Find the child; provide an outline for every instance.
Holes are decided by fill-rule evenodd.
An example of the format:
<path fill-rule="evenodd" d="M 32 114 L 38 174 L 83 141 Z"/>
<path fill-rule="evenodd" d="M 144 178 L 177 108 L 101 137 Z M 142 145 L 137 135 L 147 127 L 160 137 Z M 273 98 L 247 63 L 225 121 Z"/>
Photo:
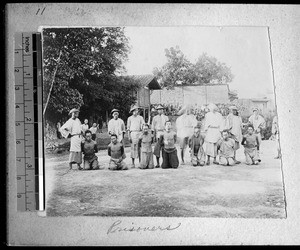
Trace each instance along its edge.
<path fill-rule="evenodd" d="M 82 124 L 82 130 L 84 134 L 85 132 L 85 131 L 89 129 L 88 120 L 89 119 L 85 119 L 84 122 L 84 124 Z"/>
<path fill-rule="evenodd" d="M 204 137 L 200 132 L 201 125 L 199 124 L 197 124 L 194 129 L 194 133 L 189 139 L 189 144 L 191 156 L 191 161 L 193 166 L 199 166 L 197 165 L 204 166 L 205 164 L 205 157 L 206 157 L 204 152 L 203 145 L 204 141 Z"/>
<path fill-rule="evenodd" d="M 244 136 L 241 144 L 244 146 L 244 151 L 246 158 L 246 164 L 249 165 L 258 165 L 259 160 L 260 161 L 258 157 L 258 153 L 260 144 L 260 140 L 258 135 L 253 133 L 254 132 L 254 128 L 252 124 L 248 125 L 248 133 Z"/>
<path fill-rule="evenodd" d="M 86 130 L 85 133 L 85 139 L 81 144 L 81 149 L 84 155 L 84 169 L 87 170 L 92 169 L 94 170 L 99 169 L 98 162 L 98 157 L 94 154 L 98 152 L 97 144 L 96 142 L 92 140 L 92 134 L 90 130 Z"/>
<path fill-rule="evenodd" d="M 143 133 L 140 135 L 139 140 L 139 146 L 141 149 L 141 160 L 139 168 L 144 169 L 149 168 L 147 169 L 152 169 L 154 168 L 153 157 L 152 147 L 151 144 L 153 143 L 154 135 L 149 130 L 149 126 L 146 122 L 144 125 L 143 123 Z"/>
<path fill-rule="evenodd" d="M 175 144 L 177 137 L 175 132 L 171 130 L 172 126 L 170 121 L 166 121 L 165 126 L 165 130 L 161 136 L 160 137 L 160 143 L 162 150 L 162 154 L 163 162 L 161 166 L 163 168 L 178 168 L 179 162 L 177 154 L 177 150 L 175 146 Z"/>
<path fill-rule="evenodd" d="M 96 139 L 97 125 L 96 123 L 93 123 L 92 128 L 91 126 L 90 130 L 92 134 L 92 140 L 94 140 L 95 142 Z"/>
<path fill-rule="evenodd" d="M 111 134 L 111 142 L 108 146 L 108 154 L 111 158 L 109 164 L 109 169 L 112 170 L 126 170 L 128 169 L 124 160 L 126 157 L 126 156 L 124 152 L 124 148 L 122 143 L 118 141 L 117 136 L 116 134 Z"/>
<path fill-rule="evenodd" d="M 235 158 L 234 160 L 235 154 L 235 140 L 231 138 L 229 138 L 229 134 L 228 130 L 223 130 L 222 133 L 222 137 L 217 143 L 217 150 L 219 153 L 219 164 L 223 165 L 224 166 L 231 166 L 235 165 Z"/>

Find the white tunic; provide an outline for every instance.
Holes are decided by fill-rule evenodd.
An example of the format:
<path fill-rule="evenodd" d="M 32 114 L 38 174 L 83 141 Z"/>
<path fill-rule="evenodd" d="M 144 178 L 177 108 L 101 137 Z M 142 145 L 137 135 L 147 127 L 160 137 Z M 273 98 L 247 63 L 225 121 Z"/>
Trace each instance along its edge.
<path fill-rule="evenodd" d="M 134 144 L 138 143 L 139 138 L 141 133 L 143 124 L 145 123 L 143 117 L 139 115 L 135 116 L 133 115 L 129 117 L 127 121 L 127 131 L 128 129 L 131 133 L 130 134 L 132 141 Z"/>
<path fill-rule="evenodd" d="M 108 123 L 108 133 L 112 134 L 116 134 L 118 137 L 118 141 L 120 142 L 123 138 L 123 132 L 125 132 L 125 125 L 123 120 L 119 118 L 117 119 L 111 119 Z"/>
<path fill-rule="evenodd" d="M 205 116 L 205 130 L 206 132 L 205 141 L 211 143 L 215 143 L 220 139 L 221 135 L 220 130 L 221 132 L 224 126 L 224 120 L 221 114 L 217 112 L 213 113 L 214 112 L 208 112 Z"/>
<path fill-rule="evenodd" d="M 82 124 L 82 128 L 83 134 L 86 130 L 90 129 L 89 128 L 88 124 Z"/>
<path fill-rule="evenodd" d="M 249 118 L 249 122 L 253 125 L 254 129 L 256 132 L 260 132 L 260 129 L 264 127 L 265 125 L 265 120 L 261 115 L 257 115 L 257 117 L 254 116 L 256 115 L 251 115 Z"/>
<path fill-rule="evenodd" d="M 63 137 L 67 138 L 70 133 L 71 137 L 70 150 L 72 152 L 81 152 L 81 142 L 83 138 L 81 134 L 82 132 L 82 128 L 80 120 L 78 118 L 74 119 L 70 118 L 60 129 L 60 131 Z"/>
<path fill-rule="evenodd" d="M 178 117 L 176 121 L 177 135 L 178 137 L 183 138 L 192 136 L 194 132 L 194 128 L 197 124 L 197 120 L 195 116 L 193 114 L 187 115 L 188 114 L 184 114 L 179 117 Z"/>
<path fill-rule="evenodd" d="M 162 134 L 165 128 L 165 125 L 166 121 L 170 121 L 169 120 L 168 116 L 167 116 L 163 114 L 159 115 L 159 114 L 155 116 L 154 117 L 152 121 L 152 130 L 155 131 L 156 135 L 157 136 L 155 137 L 159 139 L 161 134 Z"/>

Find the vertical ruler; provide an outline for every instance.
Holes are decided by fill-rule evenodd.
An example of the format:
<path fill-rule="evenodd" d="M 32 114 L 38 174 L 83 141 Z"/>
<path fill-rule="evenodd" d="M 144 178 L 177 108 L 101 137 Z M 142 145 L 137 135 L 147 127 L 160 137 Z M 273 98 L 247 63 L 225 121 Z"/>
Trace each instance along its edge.
<path fill-rule="evenodd" d="M 15 66 L 14 70 L 15 76 L 15 118 L 16 140 L 16 157 L 17 179 L 17 207 L 18 211 L 28 211 L 43 210 L 44 199 L 42 194 L 44 193 L 43 185 L 44 181 L 40 176 L 43 176 L 43 165 L 42 118 L 42 87 L 41 64 L 41 44 L 40 34 L 30 33 L 17 33 L 15 36 Z M 42 188 L 41 193 L 39 193 L 41 186 Z"/>

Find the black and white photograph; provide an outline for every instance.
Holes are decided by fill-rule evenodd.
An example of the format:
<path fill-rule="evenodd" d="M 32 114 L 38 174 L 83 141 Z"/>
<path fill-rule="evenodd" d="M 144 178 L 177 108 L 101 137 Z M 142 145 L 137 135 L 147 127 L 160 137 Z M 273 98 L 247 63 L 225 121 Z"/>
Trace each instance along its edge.
<path fill-rule="evenodd" d="M 134 26 L 56 27 L 46 26 L 42 30 L 43 82 L 43 106 L 46 212 L 47 217 L 87 216 L 132 217 L 183 217 L 281 219 L 286 218 L 286 202 L 282 168 L 279 125 L 274 87 L 271 46 L 268 27 L 232 26 Z"/>

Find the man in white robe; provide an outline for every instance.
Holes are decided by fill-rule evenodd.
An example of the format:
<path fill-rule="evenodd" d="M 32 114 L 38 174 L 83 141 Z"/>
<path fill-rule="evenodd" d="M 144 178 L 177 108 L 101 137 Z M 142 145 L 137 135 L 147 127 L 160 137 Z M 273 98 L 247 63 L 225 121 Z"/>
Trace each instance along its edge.
<path fill-rule="evenodd" d="M 119 110 L 115 109 L 113 109 L 111 113 L 113 117 L 108 123 L 108 133 L 109 135 L 116 134 L 117 136 L 117 140 L 122 143 L 123 143 L 123 140 L 124 136 L 126 129 L 125 131 L 125 126 L 124 122 L 121 118 L 117 117 L 119 116 Z"/>
<path fill-rule="evenodd" d="M 81 143 L 83 139 L 82 132 L 82 125 L 79 119 L 78 118 L 79 114 L 79 110 L 77 109 L 73 109 L 68 113 L 72 116 L 71 117 L 60 129 L 60 131 L 63 137 L 67 138 L 71 137 L 70 145 L 69 166 L 71 170 L 72 168 L 72 164 L 75 163 L 78 165 L 78 170 L 82 170 L 81 166 L 82 160 Z"/>
<path fill-rule="evenodd" d="M 209 108 L 210 111 L 205 115 L 205 127 L 204 129 L 206 134 L 205 139 L 205 152 L 208 158 L 207 159 L 207 165 L 210 165 L 210 157 L 213 157 L 213 161 L 214 165 L 219 163 L 216 161 L 217 151 L 217 143 L 218 141 L 221 137 L 221 132 L 224 128 L 224 120 L 222 116 L 218 111 L 218 107 L 214 104 L 210 104 L 208 108 Z"/>

